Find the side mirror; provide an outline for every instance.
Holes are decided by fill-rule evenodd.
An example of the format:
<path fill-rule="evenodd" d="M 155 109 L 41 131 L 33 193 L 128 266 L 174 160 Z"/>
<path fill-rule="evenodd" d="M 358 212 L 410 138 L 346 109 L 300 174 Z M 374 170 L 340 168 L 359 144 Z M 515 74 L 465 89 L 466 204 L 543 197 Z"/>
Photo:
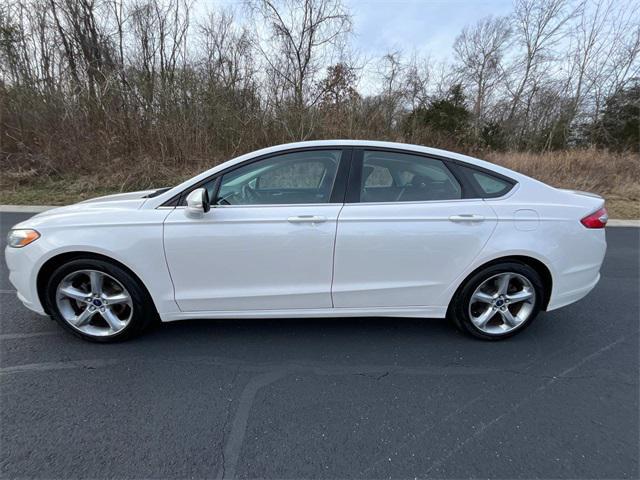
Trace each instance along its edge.
<path fill-rule="evenodd" d="M 187 206 L 186 209 L 186 214 L 191 217 L 195 218 L 199 218 L 201 217 L 210 210 L 210 205 L 207 190 L 203 188 L 198 188 L 189 193 L 186 199 Z"/>

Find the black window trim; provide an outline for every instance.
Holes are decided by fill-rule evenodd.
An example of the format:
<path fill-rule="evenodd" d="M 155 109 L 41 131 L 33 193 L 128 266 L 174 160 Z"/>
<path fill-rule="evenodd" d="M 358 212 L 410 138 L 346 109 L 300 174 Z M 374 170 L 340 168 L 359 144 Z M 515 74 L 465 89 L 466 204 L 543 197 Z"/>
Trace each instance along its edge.
<path fill-rule="evenodd" d="M 441 161 L 445 167 L 458 182 L 462 190 L 462 195 L 460 199 L 437 200 L 429 200 L 429 202 L 460 201 L 458 200 L 493 198 L 499 198 L 508 194 L 518 182 L 511 178 L 486 168 L 455 159 L 434 154 L 398 148 L 373 146 L 359 146 L 353 148 L 352 158 L 347 191 L 345 197 L 345 203 L 363 203 L 360 199 L 361 182 L 363 169 L 364 151 L 376 151 L 418 156 Z M 508 190 L 494 194 L 488 194 L 482 191 L 476 180 L 466 173 L 464 169 L 457 167 L 462 167 L 482 173 L 503 181 L 511 186 Z M 417 203 L 415 202 L 374 202 L 378 203 Z"/>
<path fill-rule="evenodd" d="M 487 199 L 503 197 L 513 190 L 514 187 L 518 182 L 511 178 L 488 169 L 464 162 L 456 160 L 451 160 L 451 165 L 459 177 L 463 178 L 465 183 L 474 196 L 469 198 L 476 198 Z M 484 174 L 497 180 L 501 180 L 510 186 L 505 191 L 501 191 L 494 193 L 487 193 L 480 187 L 479 183 L 470 172 L 475 172 Z"/>
<path fill-rule="evenodd" d="M 510 193 L 518 182 L 511 178 L 486 168 L 463 161 L 440 155 L 399 148 L 372 146 L 327 145 L 328 146 L 302 147 L 274 152 L 255 157 L 217 172 L 189 187 L 165 202 L 160 207 L 176 207 L 185 205 L 187 195 L 195 189 L 201 187 L 213 179 L 217 179 L 217 184 L 213 187 L 216 195 L 220 186 L 220 180 L 223 175 L 246 165 L 276 156 L 299 152 L 325 150 L 341 150 L 339 165 L 329 203 L 360 203 L 360 193 L 364 151 L 378 151 L 419 156 L 442 161 L 445 166 L 462 187 L 462 200 L 469 199 L 492 199 L 504 197 Z M 494 194 L 488 194 L 481 190 L 476 180 L 463 169 L 468 169 L 483 173 L 503 181 L 512 186 L 507 191 Z"/>
<path fill-rule="evenodd" d="M 222 176 L 239 168 L 244 167 L 253 163 L 279 156 L 298 152 L 319 151 L 340 151 L 340 157 L 330 198 L 328 203 L 322 203 L 318 205 L 340 203 L 344 203 L 347 187 L 347 175 L 351 168 L 353 147 L 340 145 L 329 145 L 325 146 L 301 147 L 269 153 L 252 158 L 229 167 L 213 174 L 201 180 L 187 188 L 162 204 L 157 208 L 168 207 L 181 207 L 186 206 L 186 198 L 190 192 L 205 185 L 212 180 L 216 181 L 214 188 L 214 199 L 210 200 L 213 202 L 217 195 L 220 187 Z M 254 205 L 257 206 L 269 206 L 267 205 Z"/>

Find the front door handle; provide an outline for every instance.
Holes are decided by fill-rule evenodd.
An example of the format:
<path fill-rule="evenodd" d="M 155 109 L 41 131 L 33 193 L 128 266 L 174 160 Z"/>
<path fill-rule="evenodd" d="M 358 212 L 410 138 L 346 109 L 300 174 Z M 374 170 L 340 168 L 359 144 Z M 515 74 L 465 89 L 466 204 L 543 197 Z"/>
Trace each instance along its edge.
<path fill-rule="evenodd" d="M 319 223 L 326 222 L 327 218 L 323 216 L 311 215 L 302 215 L 298 216 L 293 216 L 288 218 L 288 222 L 293 223 Z"/>
<path fill-rule="evenodd" d="M 481 222 L 485 220 L 485 217 L 480 215 L 470 214 L 462 214 L 458 215 L 453 215 L 449 217 L 449 220 L 453 222 Z"/>

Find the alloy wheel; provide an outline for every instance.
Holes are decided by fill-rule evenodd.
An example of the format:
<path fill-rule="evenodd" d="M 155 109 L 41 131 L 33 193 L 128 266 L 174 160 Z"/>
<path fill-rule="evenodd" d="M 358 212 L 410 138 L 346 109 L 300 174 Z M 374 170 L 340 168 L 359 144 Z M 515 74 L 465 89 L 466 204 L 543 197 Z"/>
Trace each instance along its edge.
<path fill-rule="evenodd" d="M 469 316 L 474 326 L 484 333 L 495 335 L 508 333 L 523 324 L 530 316 L 534 308 L 536 297 L 535 289 L 530 281 L 525 276 L 512 272 L 504 272 L 493 276 L 482 282 L 476 289 L 471 297 L 469 305 Z"/>
<path fill-rule="evenodd" d="M 124 286 L 113 277 L 101 271 L 93 270 L 79 270 L 66 275 L 59 284 L 56 291 L 56 304 L 63 318 L 69 325 L 87 335 L 104 337 L 116 335 L 124 329 L 130 322 L 134 311 L 131 296 Z"/>

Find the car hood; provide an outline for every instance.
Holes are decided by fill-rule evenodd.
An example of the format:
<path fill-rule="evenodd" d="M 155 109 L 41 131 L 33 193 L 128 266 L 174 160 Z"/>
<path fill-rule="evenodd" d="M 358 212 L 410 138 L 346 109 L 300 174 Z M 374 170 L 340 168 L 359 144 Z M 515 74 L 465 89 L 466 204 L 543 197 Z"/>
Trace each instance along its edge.
<path fill-rule="evenodd" d="M 118 210 L 137 210 L 145 203 L 148 195 L 155 192 L 157 190 L 145 190 L 136 192 L 122 193 L 98 197 L 90 199 L 74 204 L 50 209 L 40 213 L 14 226 L 14 228 L 32 228 L 46 224 L 58 224 L 66 219 L 69 220 L 80 217 L 85 217 L 89 214 L 107 210 L 111 211 Z"/>
<path fill-rule="evenodd" d="M 98 197 L 86 200 L 73 205 L 71 206 L 79 205 L 83 205 L 101 203 L 108 203 L 119 202 L 125 200 L 142 200 L 141 204 L 145 202 L 144 201 L 148 195 L 154 193 L 156 189 L 147 190 L 132 192 L 121 193 Z"/>

